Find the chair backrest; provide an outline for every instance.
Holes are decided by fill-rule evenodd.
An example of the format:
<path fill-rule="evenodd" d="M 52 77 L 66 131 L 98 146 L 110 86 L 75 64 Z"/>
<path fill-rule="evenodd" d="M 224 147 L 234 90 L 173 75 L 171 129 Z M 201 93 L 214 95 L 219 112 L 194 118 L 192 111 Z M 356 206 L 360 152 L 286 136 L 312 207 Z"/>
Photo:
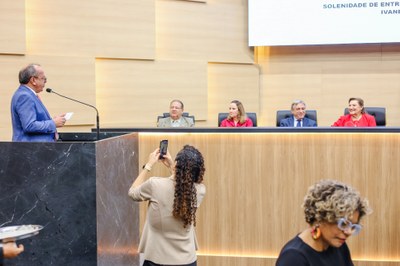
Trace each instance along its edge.
<path fill-rule="evenodd" d="M 184 112 L 183 111 L 182 116 L 190 118 L 194 121 L 192 122 L 195 123 L 195 116 L 193 115 L 189 115 L 189 113 L 188 112 Z M 159 120 L 159 119 L 163 118 L 170 117 L 170 113 L 166 112 L 168 113 L 163 113 L 163 115 L 162 116 L 158 116 L 157 119 L 157 124 Z"/>
<path fill-rule="evenodd" d="M 252 120 L 253 126 L 253 127 L 257 127 L 257 116 L 255 112 L 246 112 L 247 117 Z M 227 118 L 227 117 L 229 113 L 219 113 L 218 116 L 218 127 L 220 127 L 222 121 Z"/>
<path fill-rule="evenodd" d="M 280 121 L 289 117 L 292 116 L 291 110 L 279 110 L 277 111 L 276 120 L 276 126 L 279 127 L 280 125 Z M 315 121 L 318 126 L 317 115 L 317 111 L 315 110 L 306 110 L 306 115 L 304 116 Z"/>
<path fill-rule="evenodd" d="M 386 126 L 386 109 L 383 107 L 365 107 L 365 112 L 375 117 L 376 122 L 377 126 Z M 345 115 L 349 114 L 348 108 L 345 108 L 344 113 Z"/>
<path fill-rule="evenodd" d="M 170 116 L 170 113 L 169 112 L 165 112 L 165 114 L 164 112 L 162 117 L 165 118 Z M 189 115 L 189 113 L 188 112 L 184 112 L 183 111 L 182 116 L 188 117 Z"/>

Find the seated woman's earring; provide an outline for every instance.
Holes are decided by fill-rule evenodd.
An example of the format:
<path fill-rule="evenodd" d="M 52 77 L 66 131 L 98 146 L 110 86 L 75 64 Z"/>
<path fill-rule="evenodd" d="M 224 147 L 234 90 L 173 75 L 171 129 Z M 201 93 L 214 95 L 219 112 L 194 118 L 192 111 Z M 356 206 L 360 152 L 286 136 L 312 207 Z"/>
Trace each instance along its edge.
<path fill-rule="evenodd" d="M 314 240 L 320 239 L 318 238 L 321 236 L 321 232 L 319 226 L 320 225 L 315 225 L 317 226 L 312 227 L 311 231 L 311 235 Z"/>

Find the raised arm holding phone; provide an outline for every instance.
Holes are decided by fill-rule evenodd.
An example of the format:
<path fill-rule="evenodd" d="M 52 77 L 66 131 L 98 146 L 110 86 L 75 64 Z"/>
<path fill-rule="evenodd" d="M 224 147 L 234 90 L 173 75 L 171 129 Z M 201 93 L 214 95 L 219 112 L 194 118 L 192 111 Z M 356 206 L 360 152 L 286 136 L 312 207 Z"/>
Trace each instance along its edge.
<path fill-rule="evenodd" d="M 167 149 L 166 154 L 160 157 L 160 148 L 165 147 L 165 141 L 160 147 L 153 151 L 149 156 L 147 162 L 130 188 L 128 194 L 135 201 L 149 201 L 149 207 L 147 212 L 147 216 L 139 246 L 139 252 L 144 253 L 144 266 L 175 265 L 197 266 L 197 261 L 196 252 L 197 248 L 197 244 L 194 227 L 196 226 L 196 212 L 202 201 L 205 195 L 206 189 L 202 183 L 205 170 L 203 156 L 195 147 L 186 145 L 177 154 L 174 161 Z M 154 177 L 148 178 L 148 174 L 157 162 L 161 162 L 171 171 L 171 176 L 167 177 Z"/>

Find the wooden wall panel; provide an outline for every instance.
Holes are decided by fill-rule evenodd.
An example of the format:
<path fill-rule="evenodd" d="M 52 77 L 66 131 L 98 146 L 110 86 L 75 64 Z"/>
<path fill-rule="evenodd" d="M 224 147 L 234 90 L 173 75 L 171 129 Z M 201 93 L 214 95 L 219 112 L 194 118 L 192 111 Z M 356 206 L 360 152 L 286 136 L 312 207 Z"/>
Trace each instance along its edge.
<path fill-rule="evenodd" d="M 379 106 L 386 107 L 387 126 L 400 126 L 400 110 L 399 106 L 400 102 L 400 72 L 397 74 L 390 73 L 386 74 L 365 74 L 358 75 L 356 74 L 342 75 L 337 74 L 327 75 L 323 77 L 323 87 L 321 96 L 324 100 L 320 107 L 321 113 L 320 118 L 328 121 L 325 125 L 329 126 L 338 119 L 339 115 L 342 115 L 344 108 L 348 106 L 348 99 L 351 97 L 360 97 L 364 99 L 366 106 Z"/>
<path fill-rule="evenodd" d="M 276 114 L 277 110 L 289 110 L 293 100 L 300 99 L 305 101 L 309 109 L 318 109 L 318 124 L 321 125 L 320 114 L 319 112 L 320 108 L 320 101 L 318 97 L 321 95 L 321 90 L 322 81 L 321 76 L 309 74 L 293 75 L 282 73 L 283 74 L 271 75 L 262 75 L 262 79 L 260 89 L 262 108 L 261 106 L 260 125 L 263 126 L 276 126 Z M 302 88 L 307 88 L 307 90 L 302 90 Z"/>
<path fill-rule="evenodd" d="M 237 266 L 245 266 L 249 265 L 254 266 L 275 266 L 276 258 L 260 257 L 247 257 L 223 256 L 203 255 L 199 255 L 198 258 L 198 264 L 206 266 L 222 265 Z M 367 261 L 363 260 L 361 261 L 353 260 L 355 266 L 398 266 L 400 262 L 396 261 Z"/>
<path fill-rule="evenodd" d="M 200 126 L 209 126 L 213 127 L 217 126 L 218 113 L 223 112 L 228 112 L 229 104 L 232 100 L 240 100 L 243 104 L 247 112 L 255 112 L 258 114 L 260 109 L 259 88 L 259 84 L 258 80 L 259 74 L 259 70 L 256 65 L 248 64 L 227 64 L 210 63 L 208 66 L 208 120 L 197 124 Z"/>
<path fill-rule="evenodd" d="M 33 0 L 27 2 L 27 31 L 28 49 L 30 53 L 40 54 L 101 57 L 153 59 L 155 52 L 155 31 L 154 0 L 120 0 L 116 1 L 110 0 L 99 0 L 95 2 L 73 0 L 69 1 Z"/>
<path fill-rule="evenodd" d="M 198 265 L 209 266 L 217 265 L 236 266 L 243 266 L 247 265 L 256 266 L 275 266 L 276 258 L 254 257 L 250 257 L 242 256 L 244 257 L 232 256 L 223 256 L 203 255 L 202 254 L 198 256 Z"/>
<path fill-rule="evenodd" d="M 247 3 L 239 2 L 241 3 L 234 2 L 226 3 L 223 1 L 208 1 L 207 4 L 182 1 L 164 1 L 158 0 L 156 3 L 156 10 L 157 58 L 164 58 L 186 60 L 187 57 L 193 60 L 205 60 L 213 62 L 228 62 L 253 63 L 253 55 L 250 49 L 247 45 Z"/>
<path fill-rule="evenodd" d="M 20 56 L 10 56 L 0 55 L 0 79 L 3 81 L 1 86 L 2 90 L 2 97 L 0 97 L 0 140 L 2 141 L 11 140 L 12 136 L 11 118 L 10 109 L 11 98 L 14 92 L 19 85 L 18 78 L 18 72 L 24 63 L 24 57 Z"/>
<path fill-rule="evenodd" d="M 206 0 L 178 0 L 181 1 L 195 2 L 200 2 L 205 3 L 208 1 Z"/>
<path fill-rule="evenodd" d="M 301 99 L 307 103 L 309 109 L 317 109 L 319 126 L 329 126 L 342 115 L 350 97 L 360 97 L 364 99 L 366 106 L 379 106 L 386 107 L 387 113 L 387 126 L 400 126 L 400 45 L 396 44 L 386 45 L 368 45 L 322 46 L 300 47 L 257 47 L 256 57 L 262 71 L 262 83 L 260 88 L 262 97 L 261 123 L 265 126 L 275 126 L 276 110 L 288 109 L 292 100 Z"/>
<path fill-rule="evenodd" d="M 203 255 L 202 254 L 196 258 L 199 265 L 210 266 L 218 265 L 241 266 L 245 265 L 258 266 L 275 266 L 276 258 L 262 257 L 245 257 L 225 256 Z M 360 260 L 362 261 L 353 260 L 355 266 L 398 266 L 400 262 L 396 261 L 370 261 Z"/>
<path fill-rule="evenodd" d="M 0 54 L 24 54 L 26 49 L 25 30 L 25 0 L 16 0 L 14 1 L 0 1 L 0 25 L 2 25 L 0 28 Z"/>
<path fill-rule="evenodd" d="M 145 61 L 123 60 L 97 60 L 96 65 L 97 98 L 99 110 L 102 112 L 102 125 L 110 127 L 121 127 L 155 126 L 157 117 L 164 112 L 169 112 L 169 104 L 172 99 L 181 99 L 185 105 L 185 111 L 195 116 L 199 120 L 207 119 L 207 65 L 205 62 L 173 61 Z"/>
<path fill-rule="evenodd" d="M 382 44 L 382 60 L 391 61 L 396 61 L 400 60 L 400 45 L 397 43 L 390 43 L 386 44 Z"/>
<path fill-rule="evenodd" d="M 245 100 L 249 109 L 258 110 L 256 85 L 259 80 L 254 71 L 244 70 L 252 67 L 253 53 L 247 46 L 247 2 L 240 0 L 185 1 L 143 0 L 120 0 L 116 1 L 104 0 L 93 3 L 76 1 L 56 2 L 48 0 L 40 1 L 35 0 L 26 2 L 20 0 L 1 4 L 5 25 L 12 24 L 19 29 L 26 24 L 26 29 L 18 30 L 10 26 L 6 29 L 12 29 L 13 48 L 26 43 L 26 49 L 18 49 L 17 53 L 24 53 L 25 59 L 11 57 L 13 68 L 6 74 L 9 84 L 8 99 L 1 99 L 7 104 L 16 87 L 15 74 L 33 58 L 44 66 L 49 78 L 48 86 L 59 92 L 93 104 L 99 101 L 100 117 L 100 126 L 155 126 L 155 115 L 168 110 L 168 103 L 173 98 L 183 99 L 188 111 L 196 116 L 200 126 L 215 126 L 217 111 L 211 114 L 208 110 L 209 102 L 208 93 L 213 93 L 211 108 L 227 108 L 225 99 L 213 100 L 230 87 L 238 91 L 242 85 L 246 86 Z M 87 131 L 94 126 L 94 113 L 86 107 L 70 107 L 72 103 L 67 104 L 65 100 L 47 94 L 43 97 L 51 113 L 71 111 L 78 109 L 85 113 L 81 115 L 76 113 L 73 118 L 61 131 Z M 123 68 L 126 59 L 139 59 L 128 72 L 117 67 L 111 77 L 103 76 L 101 71 L 93 63 L 96 58 L 123 59 L 119 63 Z M 207 66 L 210 61 L 215 62 L 244 64 L 247 66 L 226 67 L 220 68 L 218 81 L 209 88 Z M 118 88 L 128 88 L 128 95 L 135 96 L 134 105 L 129 97 L 112 95 L 101 92 L 114 87 L 113 82 L 125 83 Z M 11 130 L 9 111 L 0 120 L 7 127 L 0 134 L 1 139 L 9 140 Z M 55 64 L 53 69 L 52 57 L 59 58 L 61 69 Z M 232 73 L 236 74 L 236 84 L 231 81 Z M 137 94 L 137 86 L 144 89 Z M 142 59 L 156 60 L 151 63 Z M 5 53 L 15 53 L 8 49 Z M 141 115 L 131 115 L 132 111 Z M 147 66 L 154 64 L 155 69 Z M 146 111 L 144 116 L 141 106 Z"/>
<path fill-rule="evenodd" d="M 319 179 L 333 179 L 340 180 L 357 188 L 370 202 L 373 213 L 361 221 L 364 227 L 359 236 L 349 238 L 348 243 L 357 265 L 374 265 L 391 266 L 400 263 L 400 233 L 398 225 L 400 218 L 400 198 L 396 190 L 400 185 L 400 167 L 398 163 L 400 159 L 400 138 L 399 134 L 335 133 L 280 134 L 270 133 L 245 134 L 185 133 L 176 134 L 154 133 L 140 133 L 139 164 L 144 164 L 161 139 L 167 138 L 170 144 L 169 149 L 173 157 L 186 143 L 198 147 L 205 157 L 206 167 L 205 183 L 207 187 L 207 194 L 198 214 L 197 232 L 200 248 L 200 261 L 207 265 L 271 265 L 284 244 L 307 226 L 301 205 L 308 187 Z M 155 165 L 151 174 L 157 176 L 169 175 L 162 165 Z M 142 208 L 142 224 L 144 215 Z"/>
<path fill-rule="evenodd" d="M 96 106 L 96 99 L 95 94 L 96 90 L 95 83 L 95 60 L 91 57 L 67 57 L 45 56 L 40 56 L 35 59 L 35 63 L 39 61 L 44 68 L 48 79 L 46 86 L 51 88 L 58 93 L 77 100 Z M 69 126 L 86 125 L 95 125 L 96 121 L 96 112 L 92 108 L 58 96 L 58 95 L 42 92 L 44 103 L 51 113 L 54 114 L 69 112 L 74 112 L 73 117 L 65 124 Z M 65 129 L 60 129 L 61 133 Z"/>

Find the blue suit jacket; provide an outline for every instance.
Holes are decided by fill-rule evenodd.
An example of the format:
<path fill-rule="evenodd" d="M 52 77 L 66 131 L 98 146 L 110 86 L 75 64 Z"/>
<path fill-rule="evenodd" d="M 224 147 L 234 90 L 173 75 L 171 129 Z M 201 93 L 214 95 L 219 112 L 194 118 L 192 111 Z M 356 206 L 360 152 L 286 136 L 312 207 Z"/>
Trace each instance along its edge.
<path fill-rule="evenodd" d="M 294 127 L 294 117 L 293 115 L 289 117 L 280 121 L 280 127 Z M 315 127 L 317 126 L 316 121 L 313 120 L 305 117 L 303 119 L 303 127 Z"/>
<path fill-rule="evenodd" d="M 13 133 L 12 141 L 39 142 L 51 142 L 55 141 L 56 126 L 44 105 L 36 95 L 30 89 L 23 85 L 21 85 L 13 95 L 11 103 L 11 109 Z"/>

